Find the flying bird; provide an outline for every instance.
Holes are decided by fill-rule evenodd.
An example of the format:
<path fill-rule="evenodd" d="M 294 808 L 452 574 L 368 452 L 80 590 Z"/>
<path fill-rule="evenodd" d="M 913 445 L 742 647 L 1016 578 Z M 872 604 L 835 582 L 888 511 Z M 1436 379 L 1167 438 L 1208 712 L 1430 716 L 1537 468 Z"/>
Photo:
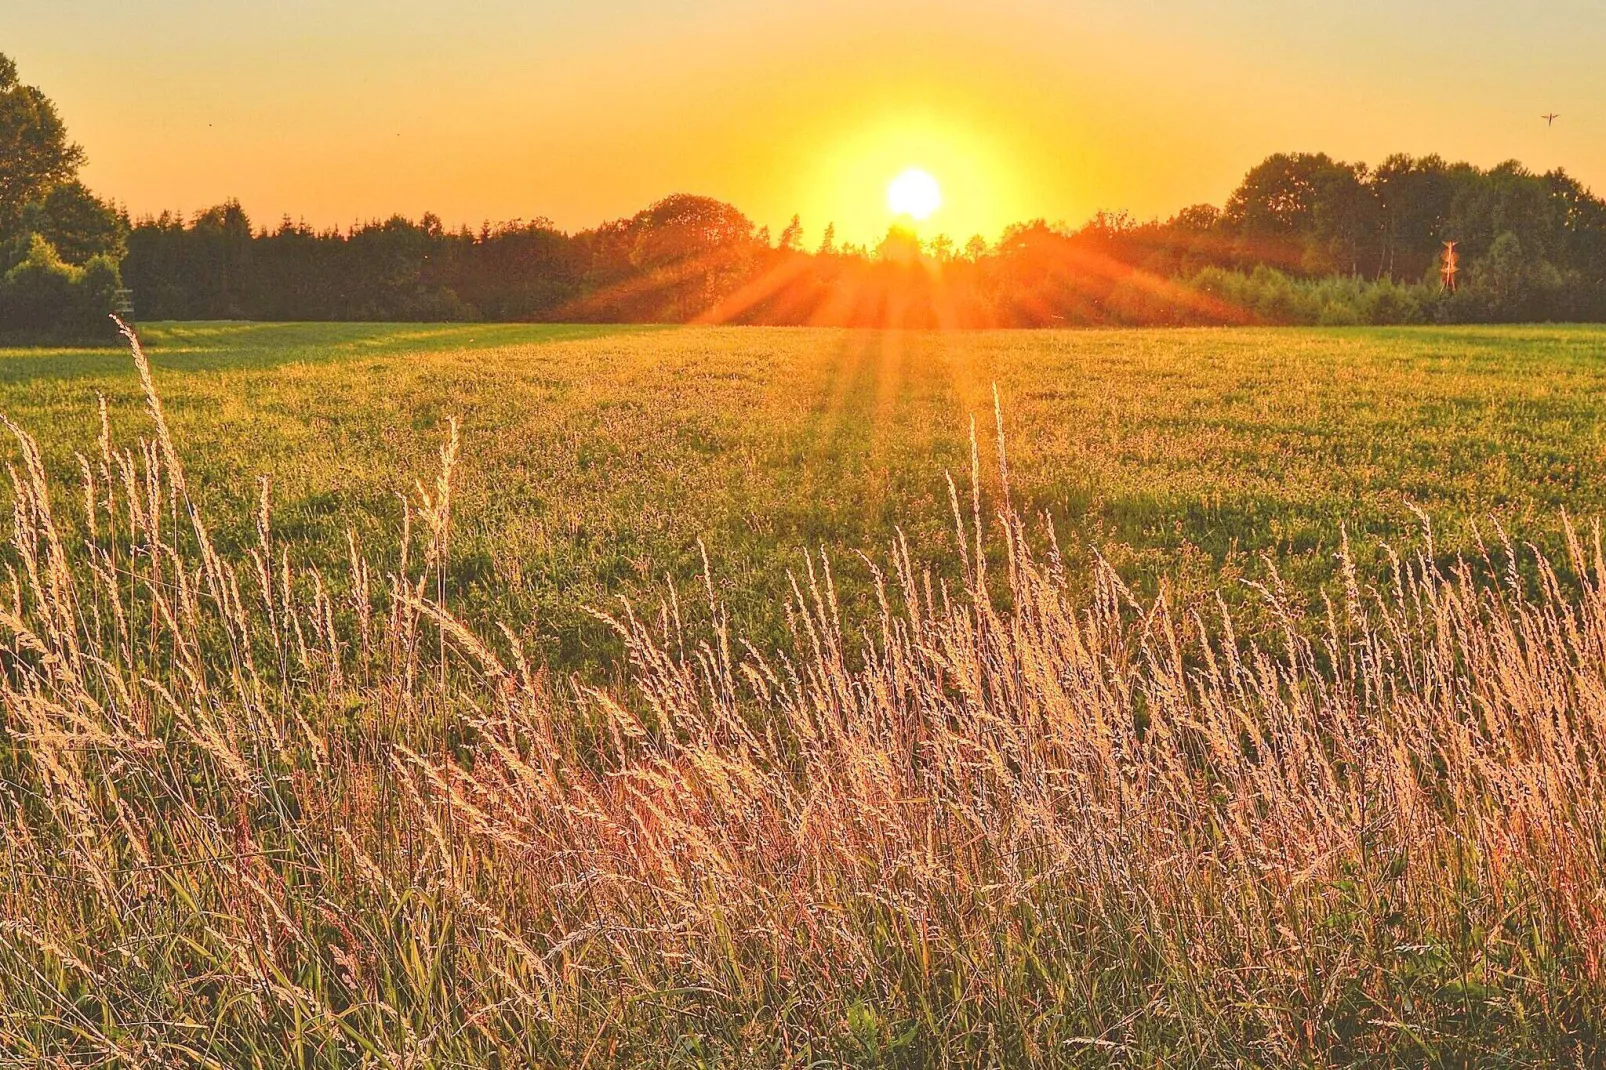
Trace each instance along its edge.
<path fill-rule="evenodd" d="M 1553 125 L 1554 120 L 1559 117 L 1558 113 L 1551 113 L 1540 116 L 1547 121 L 1547 126 Z"/>

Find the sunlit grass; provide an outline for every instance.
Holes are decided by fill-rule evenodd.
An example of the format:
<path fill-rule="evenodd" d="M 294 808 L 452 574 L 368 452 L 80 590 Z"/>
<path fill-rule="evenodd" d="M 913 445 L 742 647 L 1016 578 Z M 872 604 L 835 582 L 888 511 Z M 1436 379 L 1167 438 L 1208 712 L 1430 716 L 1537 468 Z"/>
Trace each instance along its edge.
<path fill-rule="evenodd" d="M 1470 524 L 1494 519 L 1554 551 L 1558 511 L 1606 511 L 1606 467 L 1596 402 L 1606 388 L 1606 332 L 1594 328 L 1004 332 L 951 334 L 475 325 L 170 324 L 147 327 L 155 368 L 202 497 L 227 533 L 249 528 L 259 477 L 271 479 L 282 534 L 313 562 L 343 562 L 350 527 L 370 553 L 392 553 L 400 533 L 400 496 L 430 464 L 447 416 L 461 420 L 464 452 L 452 577 L 459 604 L 475 618 L 530 621 L 525 640 L 560 668 L 608 665 L 618 649 L 582 607 L 655 596 L 667 575 L 683 588 L 698 583 L 704 544 L 738 627 L 766 642 L 783 638 L 786 574 L 805 549 L 829 548 L 840 556 L 886 543 L 899 530 L 953 576 L 941 472 L 968 466 L 968 418 L 989 419 L 995 382 L 1008 408 L 1018 506 L 1054 517 L 1069 561 L 1085 568 L 1095 547 L 1138 589 L 1154 594 L 1163 575 L 1178 592 L 1207 597 L 1238 574 L 1265 580 L 1259 555 L 1271 552 L 1288 581 L 1310 593 L 1331 572 L 1343 525 L 1364 549 L 1363 571 L 1378 567 L 1370 539 L 1415 547 L 1419 526 L 1410 506 L 1428 511 L 1448 552 L 1470 546 Z M 125 437 L 141 427 L 141 402 L 125 356 L 111 349 L 74 354 L 0 354 L 0 410 L 34 429 L 53 473 L 75 473 L 73 452 L 95 436 L 96 394 L 108 396 L 114 428 Z M 869 587 L 848 574 L 842 597 L 868 609 Z"/>
<path fill-rule="evenodd" d="M 449 424 L 413 477 L 397 546 L 316 568 L 277 523 L 270 490 L 237 529 L 210 524 L 197 451 L 148 392 L 137 444 L 108 425 L 87 436 L 75 478 L 53 482 L 29 433 L 14 427 L 12 580 L 0 612 L 0 801 L 8 831 L 0 878 L 0 1050 L 21 1064 L 271 1066 L 652 1065 L 1592 1065 L 1602 1056 L 1606 598 L 1599 536 L 1556 522 L 1562 576 L 1530 552 L 1496 546 L 1447 566 L 1430 536 L 1367 582 L 1342 543 L 1326 609 L 1307 621 L 1305 596 L 1258 588 L 1252 640 L 1239 607 L 1195 612 L 1135 593 L 1103 559 L 1074 565 L 1009 476 L 1031 465 L 968 437 L 952 483 L 930 470 L 951 576 L 930 571 L 903 541 L 793 560 L 783 640 L 748 645 L 724 611 L 717 573 L 598 618 L 620 643 L 620 682 L 604 689 L 550 674 L 512 629 L 470 619 L 454 564 L 473 451 Z M 854 574 L 875 593 L 864 613 L 844 610 L 839 584 Z"/>

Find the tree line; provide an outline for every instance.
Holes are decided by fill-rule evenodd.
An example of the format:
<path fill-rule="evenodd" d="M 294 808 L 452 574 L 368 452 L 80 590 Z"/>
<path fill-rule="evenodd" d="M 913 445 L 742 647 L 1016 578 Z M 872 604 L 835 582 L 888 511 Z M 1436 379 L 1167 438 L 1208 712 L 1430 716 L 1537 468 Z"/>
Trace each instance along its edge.
<path fill-rule="evenodd" d="M 1038 220 L 1012 226 L 996 241 L 928 238 L 895 226 L 873 248 L 838 243 L 829 224 L 822 240 L 806 248 L 799 219 L 774 236 L 730 205 L 705 197 L 673 195 L 630 217 L 569 233 L 543 219 L 450 229 L 431 213 L 321 231 L 285 218 L 276 227 L 258 227 L 235 200 L 195 213 L 132 217 L 89 192 L 76 176 L 84 158 L 45 94 L 18 81 L 15 64 L 0 55 L 0 334 L 92 331 L 126 282 L 142 319 L 603 321 L 938 326 L 1037 326 L 1095 324 L 1333 323 L 1606 320 L 1606 203 L 1561 170 L 1536 175 L 1513 161 L 1489 169 L 1427 157 L 1392 156 L 1374 168 L 1317 154 L 1275 154 L 1250 170 L 1223 206 L 1194 205 L 1161 222 L 1102 212 L 1078 228 Z M 1462 285 L 1447 293 L 1437 276 L 1443 242 L 1459 242 Z"/>

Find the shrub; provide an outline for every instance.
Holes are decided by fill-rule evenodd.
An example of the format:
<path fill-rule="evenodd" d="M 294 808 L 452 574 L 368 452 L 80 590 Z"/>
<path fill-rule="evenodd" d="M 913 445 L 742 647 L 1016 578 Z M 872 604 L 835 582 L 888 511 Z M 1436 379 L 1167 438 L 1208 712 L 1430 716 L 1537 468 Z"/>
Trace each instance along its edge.
<path fill-rule="evenodd" d="M 0 333 L 27 334 L 37 337 L 61 337 L 110 336 L 107 320 L 120 281 L 116 262 L 106 256 L 93 256 L 83 268 L 65 263 L 47 240 L 35 232 L 19 243 L 24 251 L 0 278 Z"/>
<path fill-rule="evenodd" d="M 1404 285 L 1388 279 L 1367 280 L 1346 276 L 1309 279 L 1299 279 L 1263 265 L 1248 274 L 1212 267 L 1201 270 L 1188 281 L 1189 286 L 1232 307 L 1247 311 L 1262 322 L 1286 325 L 1394 325 L 1426 322 L 1438 302 L 1437 284 Z"/>

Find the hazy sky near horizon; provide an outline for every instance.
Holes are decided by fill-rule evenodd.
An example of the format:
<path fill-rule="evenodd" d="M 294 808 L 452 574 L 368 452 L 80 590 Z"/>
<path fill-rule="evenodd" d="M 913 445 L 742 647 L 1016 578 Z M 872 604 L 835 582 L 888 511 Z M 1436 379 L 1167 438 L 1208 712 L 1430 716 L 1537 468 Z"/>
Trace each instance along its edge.
<path fill-rule="evenodd" d="M 431 209 L 451 224 L 545 216 L 569 230 L 630 214 L 671 191 L 723 198 L 775 230 L 797 211 L 812 242 L 830 220 L 847 240 L 872 241 L 889 224 L 884 185 L 903 167 L 923 166 L 942 183 L 946 203 L 926 229 L 994 238 L 1007 222 L 1034 217 L 1080 222 L 1100 207 L 1162 217 L 1189 203 L 1223 201 L 1247 167 L 1275 150 L 1321 151 L 1374 163 L 1397 150 L 1490 164 L 1515 157 L 1537 171 L 1562 166 L 1601 193 L 1606 184 L 1606 8 L 1601 1 L 1333 0 L 992 0 L 988 4 L 903 0 L 588 0 L 480 0 L 447 5 L 416 0 L 154 0 L 0 0 L 0 49 L 55 100 L 88 156 L 87 183 L 138 213 L 198 209 L 237 196 L 259 225 L 287 215 L 323 227 Z"/>

